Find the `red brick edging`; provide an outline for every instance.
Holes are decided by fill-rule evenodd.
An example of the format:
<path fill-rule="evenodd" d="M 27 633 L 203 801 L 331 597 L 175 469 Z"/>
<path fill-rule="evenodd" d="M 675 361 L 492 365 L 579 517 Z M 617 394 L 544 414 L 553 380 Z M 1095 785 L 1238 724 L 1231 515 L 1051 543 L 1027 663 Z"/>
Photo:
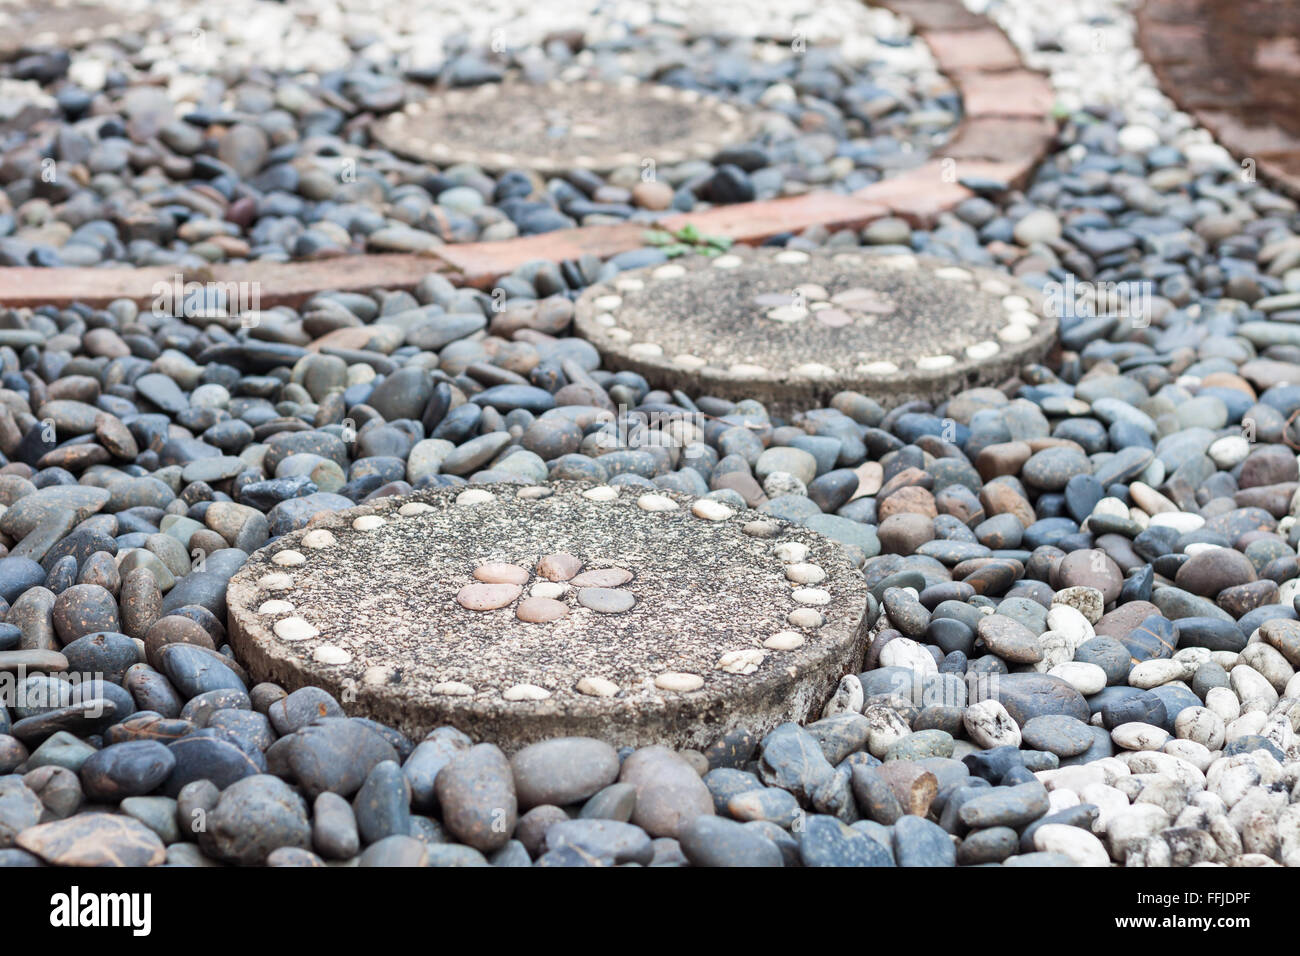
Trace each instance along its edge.
<path fill-rule="evenodd" d="M 718 207 L 706 211 L 669 217 L 662 226 L 673 230 L 689 222 L 706 234 L 726 236 L 740 243 L 757 244 L 773 236 L 819 225 L 834 229 L 857 228 L 882 217 L 899 216 L 916 226 L 930 226 L 937 216 L 974 194 L 957 180 L 981 177 L 1021 187 L 1050 147 L 1055 132 L 1050 84 L 1042 74 L 1025 69 L 1015 49 L 1000 30 L 965 9 L 960 0 L 871 0 L 913 21 L 917 33 L 928 45 L 940 70 L 951 78 L 963 98 L 963 117 L 952 139 L 923 165 L 848 195 L 819 191 L 788 198 Z M 464 283 L 484 288 L 525 262 L 538 259 L 557 261 L 589 253 L 602 258 L 642 246 L 645 229 L 640 223 L 576 228 L 497 242 L 446 245 L 430 255 L 394 254 L 361 255 L 314 262 L 228 264 L 184 274 L 185 281 L 258 284 L 261 306 L 296 305 L 322 289 L 362 291 L 377 287 L 410 289 L 431 271 L 441 271 Z M 154 298 L 156 284 L 172 282 L 177 270 L 170 267 L 131 269 L 44 268 L 0 268 L 0 306 L 14 307 L 81 302 L 97 307 L 122 297 L 146 303 Z"/>
<path fill-rule="evenodd" d="M 1251 169 L 1292 197 L 1300 198 L 1300 123 L 1295 122 L 1300 65 L 1296 63 L 1297 34 L 1300 30 L 1300 7 L 1268 0 L 1145 0 L 1137 14 L 1138 42 L 1144 58 L 1152 68 L 1163 92 L 1243 162 L 1243 172 Z"/>

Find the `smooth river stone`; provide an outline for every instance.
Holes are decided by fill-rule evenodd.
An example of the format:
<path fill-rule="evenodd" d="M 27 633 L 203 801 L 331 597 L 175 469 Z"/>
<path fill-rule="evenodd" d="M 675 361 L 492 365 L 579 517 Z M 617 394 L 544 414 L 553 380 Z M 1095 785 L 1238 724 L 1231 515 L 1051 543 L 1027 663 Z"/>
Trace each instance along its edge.
<path fill-rule="evenodd" d="M 583 588 L 615 588 L 628 582 L 633 578 L 632 572 L 622 568 L 604 568 L 589 570 L 581 573 L 572 579 L 571 584 L 576 587 Z"/>
<path fill-rule="evenodd" d="M 478 581 L 486 583 L 520 585 L 526 584 L 530 576 L 527 570 L 517 565 L 501 562 L 488 562 L 477 567 L 472 575 Z"/>
<path fill-rule="evenodd" d="M 1005 615 L 993 614 L 982 617 L 978 625 L 978 634 L 990 650 L 999 657 L 1011 663 L 1030 664 L 1042 660 L 1042 650 L 1036 636 L 1021 623 Z"/>
<path fill-rule="evenodd" d="M 509 604 L 520 596 L 522 589 L 518 584 L 498 583 L 479 583 L 467 585 L 459 590 L 456 599 L 464 608 L 476 611 L 487 611 L 501 608 Z"/>
<path fill-rule="evenodd" d="M 619 589 L 598 587 L 590 587 L 579 590 L 577 597 L 579 602 L 584 606 L 600 613 L 621 613 L 631 609 L 635 603 L 635 599 L 631 592 Z"/>
<path fill-rule="evenodd" d="M 521 601 L 517 608 L 517 616 L 520 620 L 530 623 L 545 623 L 565 617 L 568 613 L 568 608 L 565 603 L 554 599 L 543 597 L 528 597 Z"/>
<path fill-rule="evenodd" d="M 574 577 L 581 569 L 582 561 L 572 554 L 562 552 L 543 556 L 537 564 L 537 572 L 539 576 L 551 581 L 567 581 Z"/>

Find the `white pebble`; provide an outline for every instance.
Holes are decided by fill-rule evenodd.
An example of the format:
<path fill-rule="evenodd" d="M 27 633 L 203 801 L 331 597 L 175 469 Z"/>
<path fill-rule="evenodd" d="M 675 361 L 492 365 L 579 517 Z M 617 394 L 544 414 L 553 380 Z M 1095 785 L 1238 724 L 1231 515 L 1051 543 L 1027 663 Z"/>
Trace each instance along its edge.
<path fill-rule="evenodd" d="M 275 599 L 261 603 L 258 609 L 258 613 L 264 615 L 272 615 L 292 612 L 294 609 L 294 605 L 288 601 Z"/>
<path fill-rule="evenodd" d="M 743 675 L 754 673 L 762 663 L 766 656 L 762 650 L 755 648 L 745 648 L 728 652 L 722 655 L 716 667 L 728 673 Z"/>
<path fill-rule="evenodd" d="M 551 696 L 550 691 L 536 685 L 524 683 L 512 686 L 502 693 L 503 698 L 513 702 L 545 700 Z"/>
<path fill-rule="evenodd" d="M 703 678 L 694 674 L 678 672 L 666 672 L 656 677 L 654 683 L 657 688 L 668 691 L 683 693 L 699 690 L 704 684 Z"/>
<path fill-rule="evenodd" d="M 1108 867 L 1110 863 L 1110 856 L 1102 842 L 1096 836 L 1080 827 L 1063 824 L 1044 824 L 1034 831 L 1033 840 L 1035 848 L 1040 851 L 1059 853 L 1069 858 L 1079 867 Z"/>
<path fill-rule="evenodd" d="M 356 530 L 366 532 L 375 530 L 386 523 L 384 519 L 377 515 L 364 515 L 355 519 L 352 523 L 352 527 Z"/>
<path fill-rule="evenodd" d="M 487 490 L 481 489 L 468 489 L 460 493 L 456 499 L 456 504 L 464 506 L 470 506 L 484 504 L 495 500 L 495 495 Z"/>
<path fill-rule="evenodd" d="M 826 579 L 827 575 L 824 569 L 817 565 L 809 563 L 797 563 L 786 565 L 785 572 L 787 579 L 795 583 L 811 585 L 820 583 Z"/>
<path fill-rule="evenodd" d="M 799 542 L 785 542 L 775 546 L 772 553 L 781 561 L 792 564 L 803 562 L 809 554 L 808 546 Z"/>
<path fill-rule="evenodd" d="M 1049 675 L 1058 677 L 1068 682 L 1083 695 L 1088 696 L 1100 692 L 1106 685 L 1107 679 L 1105 671 L 1097 665 L 1092 663 L 1071 661 L 1057 665 L 1048 670 Z"/>
<path fill-rule="evenodd" d="M 820 612 L 810 607 L 801 607 L 793 610 L 787 616 L 788 623 L 795 627 L 813 628 L 821 626 L 824 622 L 824 617 Z"/>
<path fill-rule="evenodd" d="M 471 696 L 475 693 L 473 687 L 465 683 L 454 681 L 445 681 L 433 685 L 431 689 L 433 694 L 445 696 Z"/>
<path fill-rule="evenodd" d="M 319 549 L 332 546 L 338 542 L 335 537 L 328 529 L 317 529 L 307 532 L 300 541 L 306 547 L 314 549 Z"/>
<path fill-rule="evenodd" d="M 293 642 L 305 640 L 315 637 L 319 634 L 319 630 L 303 618 L 297 616 L 282 619 L 273 626 L 274 633 L 283 640 Z"/>
<path fill-rule="evenodd" d="M 1021 731 L 999 700 L 987 699 L 967 707 L 963 715 L 963 723 L 971 740 L 984 749 L 1007 745 L 1017 747 L 1021 745 Z"/>
<path fill-rule="evenodd" d="M 648 492 L 637 499 L 638 506 L 643 510 L 649 512 L 661 512 L 678 510 L 678 504 L 669 497 Z"/>
<path fill-rule="evenodd" d="M 721 502 L 711 499 L 700 499 L 693 504 L 691 510 L 695 516 L 705 520 L 714 521 L 722 521 L 735 515 L 736 511 Z"/>
<path fill-rule="evenodd" d="M 351 653 L 344 649 L 336 646 L 326 644 L 316 648 L 313 653 L 313 659 L 319 663 L 330 665 L 340 665 L 349 663 L 352 659 Z"/>
<path fill-rule="evenodd" d="M 577 681 L 576 690 L 583 695 L 606 698 L 616 696 L 619 691 L 618 685 L 611 681 L 600 677 L 586 676 Z"/>
<path fill-rule="evenodd" d="M 584 491 L 582 495 L 589 500 L 600 502 L 604 502 L 616 499 L 618 497 L 618 493 L 616 489 L 607 485 L 600 485 Z"/>
<path fill-rule="evenodd" d="M 272 563 L 284 567 L 288 567 L 299 566 L 305 563 L 306 559 L 304 555 L 298 551 L 289 549 L 279 552 L 272 557 Z"/>
<path fill-rule="evenodd" d="M 1111 730 L 1111 737 L 1115 744 L 1129 751 L 1158 751 L 1169 741 L 1170 735 L 1160 727 L 1141 722 L 1128 722 L 1117 726 Z"/>
<path fill-rule="evenodd" d="M 805 644 L 805 638 L 796 632 L 790 631 L 783 631 L 772 635 L 763 642 L 763 646 L 770 650 L 784 651 L 793 650 Z"/>

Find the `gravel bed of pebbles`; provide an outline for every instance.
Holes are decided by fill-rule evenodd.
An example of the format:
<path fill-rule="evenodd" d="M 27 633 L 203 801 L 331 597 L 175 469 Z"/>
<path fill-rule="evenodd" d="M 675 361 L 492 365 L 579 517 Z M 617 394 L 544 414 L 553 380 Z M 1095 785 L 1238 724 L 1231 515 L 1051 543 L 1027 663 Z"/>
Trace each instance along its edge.
<path fill-rule="evenodd" d="M 641 221 L 650 226 L 661 215 L 829 188 L 848 192 L 920 163 L 956 127 L 961 102 L 922 44 L 890 13 L 849 0 L 782 4 L 783 14 L 756 18 L 747 3 L 710 4 L 707 14 L 670 2 L 449 5 L 437 2 L 368 4 L 356 9 L 330 2 L 279 5 L 256 0 L 219 5 L 156 4 L 157 29 L 69 49 L 34 48 L 0 67 L 0 265 L 70 266 L 171 265 L 194 268 L 213 262 L 315 260 L 357 252 L 424 252 L 448 242 L 503 239 L 581 225 Z M 492 164 L 412 162 L 382 147 L 371 134 L 371 122 L 419 108 L 431 92 L 465 95 L 507 81 L 543 90 L 525 118 L 494 109 L 503 99 L 472 96 L 450 116 L 459 128 L 435 136 L 439 150 L 467 135 L 485 143 L 511 138 L 536 141 L 539 160 L 549 138 L 567 142 L 584 136 L 580 112 L 609 99 L 598 84 L 649 84 L 712 97 L 750 117 L 751 133 L 694 156 L 623 155 L 599 173 L 579 163 L 562 170 L 533 168 L 521 153 Z M 628 125 L 627 143 L 639 142 L 635 108 L 610 119 Z M 545 108 L 547 84 L 559 84 L 565 110 Z"/>
<path fill-rule="evenodd" d="M 635 374 L 603 371 L 590 344 L 567 335 L 577 289 L 664 258 L 654 249 L 600 261 L 529 265 L 501 282 L 507 306 L 432 276 L 413 294 L 320 295 L 298 312 L 268 311 L 253 325 L 158 317 L 130 306 L 7 313 L 0 334 L 0 504 L 0 594 L 9 605 L 0 634 L 0 672 L 25 672 L 20 705 L 0 710 L 0 861 L 412 865 L 1300 866 L 1300 565 L 1300 430 L 1300 240 L 1294 203 L 1241 176 L 1241 168 L 1142 79 L 1123 70 L 1131 25 L 1122 4 L 1021 3 L 996 6 L 1016 41 L 1044 55 L 1070 112 L 1058 151 L 1022 195 L 988 186 L 926 233 L 897 224 L 787 238 L 789 248 L 890 245 L 1006 270 L 1049 295 L 1060 286 L 1135 307 L 1125 316 L 1062 310 L 1060 353 L 1006 385 L 888 409 L 853 392 L 783 421 L 755 402 L 651 391 Z M 541 742 L 512 755 L 446 726 L 417 741 L 345 712 L 325 691 L 249 684 L 224 642 L 225 584 L 254 549 L 328 511 L 418 487 L 564 478 L 688 493 L 720 506 L 785 517 L 857 549 L 877 621 L 864 672 L 846 675 L 817 721 L 728 735 L 704 749 L 622 748 L 580 737 Z M 672 442 L 626 410 L 699 414 L 699 431 Z M 1106 71 L 1088 67 L 1082 54 L 1098 31 L 1110 47 Z M 102 674 L 82 684 L 58 674 Z"/>

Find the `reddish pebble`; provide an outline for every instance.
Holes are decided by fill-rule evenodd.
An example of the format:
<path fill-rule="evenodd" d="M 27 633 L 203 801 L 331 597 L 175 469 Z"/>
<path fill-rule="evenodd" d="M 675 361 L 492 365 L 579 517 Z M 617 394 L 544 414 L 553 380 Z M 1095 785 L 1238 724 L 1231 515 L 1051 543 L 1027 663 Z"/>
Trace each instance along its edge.
<path fill-rule="evenodd" d="M 529 578 L 529 572 L 525 569 L 516 565 L 502 562 L 489 562 L 481 565 L 475 569 L 473 576 L 479 581 L 489 583 L 500 583 L 518 585 L 526 584 Z"/>
<path fill-rule="evenodd" d="M 567 581 L 574 577 L 582 568 L 582 561 L 572 554 L 561 552 L 542 557 L 537 564 L 538 575 L 550 581 Z"/>
<path fill-rule="evenodd" d="M 568 608 L 565 603 L 554 599 L 539 597 L 530 597 L 521 601 L 517 608 L 517 615 L 520 620 L 530 623 L 543 623 L 553 621 L 568 615 Z"/>
<path fill-rule="evenodd" d="M 520 596 L 522 590 L 519 585 L 506 583 L 475 583 L 461 588 L 455 599 L 465 608 L 476 611 L 487 611 L 504 607 Z"/>
<path fill-rule="evenodd" d="M 620 568 L 604 568 L 585 571 L 573 578 L 572 583 L 576 588 L 589 587 L 612 588 L 617 587 L 630 581 L 633 576 L 630 571 Z"/>

